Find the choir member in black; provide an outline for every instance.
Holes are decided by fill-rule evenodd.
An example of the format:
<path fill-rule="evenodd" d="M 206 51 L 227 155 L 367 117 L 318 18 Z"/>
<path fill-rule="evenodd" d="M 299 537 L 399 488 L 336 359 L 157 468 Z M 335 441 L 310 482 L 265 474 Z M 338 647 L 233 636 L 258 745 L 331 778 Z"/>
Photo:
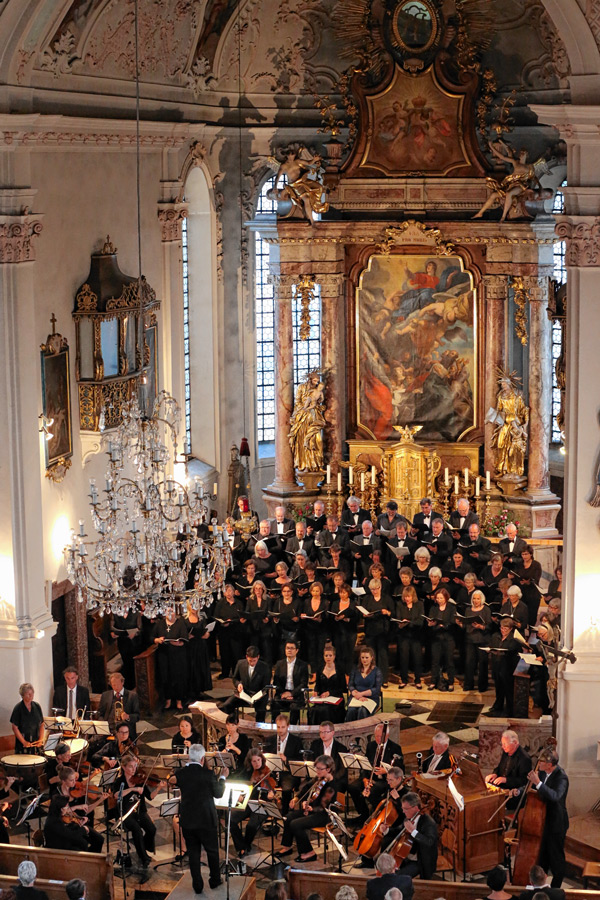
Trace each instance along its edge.
<path fill-rule="evenodd" d="M 111 637 L 117 640 L 117 645 L 122 661 L 121 670 L 125 679 L 125 686 L 130 690 L 134 689 L 136 685 L 135 681 L 134 658 L 142 649 L 141 643 L 142 639 L 141 628 L 141 612 L 132 609 L 124 616 L 113 614 L 111 628 Z"/>
<path fill-rule="evenodd" d="M 273 675 L 273 683 L 275 687 L 275 693 L 271 705 L 271 716 L 276 716 L 283 710 L 289 710 L 290 723 L 294 725 L 299 723 L 300 710 L 304 705 L 304 692 L 308 686 L 309 673 L 307 663 L 298 657 L 298 643 L 292 639 L 285 643 L 285 657 L 276 663 Z"/>
<path fill-rule="evenodd" d="M 546 595 L 546 599 L 555 598 L 562 599 L 562 577 L 563 571 L 560 565 L 556 567 L 554 575 L 556 576 L 550 581 Z"/>
<path fill-rule="evenodd" d="M 402 567 L 412 567 L 414 560 L 414 554 L 418 548 L 418 541 L 408 535 L 406 521 L 404 520 L 397 524 L 394 535 L 388 538 L 383 545 L 385 550 L 386 568 L 387 573 L 393 583 L 397 585 L 399 573 Z M 391 547 L 407 549 L 408 553 L 399 557 L 390 549 Z"/>
<path fill-rule="evenodd" d="M 116 726 L 114 737 L 112 736 L 96 751 L 92 757 L 92 763 L 97 768 L 113 768 L 118 765 L 121 757 L 126 753 L 135 755 L 139 755 L 139 751 L 137 746 L 130 737 L 130 728 L 128 722 L 121 722 Z"/>
<path fill-rule="evenodd" d="M 346 502 L 346 509 L 343 510 L 340 522 L 341 527 L 346 530 L 351 539 L 361 533 L 361 526 L 364 521 L 370 521 L 370 515 L 369 511 L 361 508 L 359 499 L 354 496 L 350 496 Z"/>
<path fill-rule="evenodd" d="M 529 611 L 528 625 L 535 625 L 537 618 L 540 601 L 542 595 L 538 587 L 542 572 L 541 564 L 533 558 L 533 552 L 531 546 L 527 545 L 521 552 L 521 562 L 512 571 L 517 574 L 508 573 L 514 584 L 520 586 L 523 596 L 523 600 Z"/>
<path fill-rule="evenodd" d="M 206 613 L 195 610 L 188 601 L 187 618 L 186 622 L 188 635 L 188 642 L 186 646 L 187 656 L 188 685 L 187 690 L 188 697 L 192 700 L 204 699 L 204 695 L 213 688 L 210 664 L 210 656 L 208 644 L 210 633 L 205 629 L 208 623 Z"/>
<path fill-rule="evenodd" d="M 464 691 L 474 691 L 475 674 L 478 673 L 477 689 L 481 694 L 488 690 L 488 652 L 479 649 L 483 646 L 489 646 L 491 626 L 491 613 L 489 608 L 484 602 L 484 595 L 482 591 L 476 589 L 471 596 L 471 605 L 464 610 L 464 618 L 458 620 L 458 625 L 465 629 L 465 652 Z"/>
<path fill-rule="evenodd" d="M 414 555 L 414 563 L 412 567 L 413 577 L 413 583 L 419 597 L 423 598 L 426 591 L 429 575 L 429 571 L 431 567 L 431 558 L 428 550 L 424 547 L 418 547 Z"/>
<path fill-rule="evenodd" d="M 274 553 L 270 552 L 268 545 L 266 541 L 261 540 L 256 543 L 255 550 L 254 560 L 257 574 L 260 578 L 268 583 L 275 577 L 275 567 L 278 561 L 278 556 Z"/>
<path fill-rule="evenodd" d="M 39 745 L 43 742 L 45 730 L 43 713 L 41 707 L 34 699 L 34 687 L 29 683 L 22 683 L 19 688 L 19 693 L 22 699 L 12 710 L 10 720 L 15 739 L 14 754 L 38 753 L 35 744 Z"/>
<path fill-rule="evenodd" d="M 443 518 L 434 518 L 431 523 L 431 531 L 424 533 L 421 538 L 422 544 L 429 552 L 431 557 L 431 564 L 436 566 L 442 568 L 451 557 L 453 548 L 453 542 L 450 534 L 444 532 L 444 525 Z"/>
<path fill-rule="evenodd" d="M 261 657 L 271 666 L 272 649 L 274 630 L 273 618 L 269 615 L 271 602 L 268 596 L 265 583 L 260 579 L 253 582 L 246 606 L 245 614 L 247 619 L 251 643 L 259 648 Z"/>
<path fill-rule="evenodd" d="M 460 542 L 467 560 L 479 576 L 491 558 L 492 553 L 491 548 L 491 542 L 480 535 L 480 528 L 478 523 L 472 523 L 469 527 L 468 534 L 468 538 L 462 538 Z"/>
<path fill-rule="evenodd" d="M 529 616 L 528 608 L 522 600 L 522 593 L 520 588 L 516 585 L 511 585 L 507 590 L 507 599 L 500 608 L 500 617 L 510 617 L 514 619 L 515 627 L 523 633 L 528 626 Z"/>
<path fill-rule="evenodd" d="M 472 595 L 476 589 L 477 575 L 473 572 L 465 573 L 464 580 L 464 587 L 461 587 L 454 596 L 454 598 L 458 612 L 462 614 L 466 608 L 470 607 Z"/>
<path fill-rule="evenodd" d="M 371 579 L 376 579 L 381 581 L 383 593 L 391 595 L 392 591 L 392 583 L 385 573 L 385 569 L 377 557 L 375 553 L 375 559 L 369 568 L 367 575 L 362 581 L 361 586 L 366 590 L 368 590 L 368 586 Z"/>
<path fill-rule="evenodd" d="M 250 591 L 254 581 L 258 579 L 255 560 L 254 557 L 245 562 L 243 567 L 244 571 L 244 575 L 239 581 L 235 582 L 235 594 L 245 606 L 250 595 Z"/>
<path fill-rule="evenodd" d="M 372 522 L 369 519 L 362 522 L 360 533 L 356 534 L 351 540 L 350 549 L 355 562 L 356 577 L 360 581 L 365 578 L 372 563 L 374 558 L 374 553 L 381 554 L 381 545 L 380 540 L 374 533 Z"/>
<path fill-rule="evenodd" d="M 379 765 L 374 768 L 372 773 L 362 771 L 359 778 L 350 783 L 348 791 L 352 799 L 358 815 L 355 819 L 351 819 L 351 824 L 362 825 L 369 815 L 369 804 L 373 810 L 378 804 L 387 790 L 386 770 L 382 764 L 393 765 L 404 770 L 404 760 L 401 746 L 387 737 L 385 725 L 381 723 L 375 727 L 373 739 L 368 742 L 365 754 L 373 767 L 379 751 L 380 756 Z"/>
<path fill-rule="evenodd" d="M 307 552 L 303 549 L 297 551 L 293 556 L 294 561 L 289 574 L 296 585 L 300 577 L 304 575 L 305 566 L 309 559 Z"/>
<path fill-rule="evenodd" d="M 376 528 L 376 534 L 385 538 L 389 538 L 396 534 L 396 526 L 399 524 L 406 524 L 406 520 L 398 512 L 398 505 L 395 500 L 391 500 L 386 503 L 384 511 L 377 517 Z"/>
<path fill-rule="evenodd" d="M 324 529 L 326 522 L 325 505 L 323 501 L 318 500 L 313 503 L 313 516 L 307 517 L 306 522 L 308 535 L 316 535 Z"/>
<path fill-rule="evenodd" d="M 187 754 L 191 745 L 201 743 L 201 737 L 194 728 L 192 718 L 188 715 L 184 715 L 178 720 L 179 730 L 172 738 L 171 748 L 173 753 L 180 753 Z"/>
<path fill-rule="evenodd" d="M 380 704 L 383 676 L 381 670 L 376 666 L 374 649 L 363 644 L 360 648 L 358 665 L 353 668 L 350 674 L 348 685 L 349 703 L 345 721 L 354 721 L 368 717 L 371 713 L 367 707 L 360 705 L 352 706 L 350 701 L 355 700 L 359 702 L 368 701 L 375 704 L 375 709 Z"/>
<path fill-rule="evenodd" d="M 56 794 L 51 800 L 44 826 L 44 843 L 46 848 L 71 851 L 91 851 L 88 825 L 81 824 L 82 820 L 69 811 L 69 802 L 66 796 Z"/>
<path fill-rule="evenodd" d="M 127 755 L 121 760 L 121 775 L 113 782 L 112 790 L 115 798 L 121 798 L 119 805 L 116 810 L 117 815 L 126 814 L 139 799 L 139 804 L 136 810 L 126 817 L 123 828 L 131 832 L 134 844 L 143 869 L 148 869 L 151 862 L 150 854 L 154 854 L 156 827 L 147 812 L 146 801 L 152 799 L 160 787 L 166 787 L 166 782 L 160 782 L 152 791 L 145 782 L 145 777 L 141 774 L 137 776 L 138 760 L 135 756 Z"/>
<path fill-rule="evenodd" d="M 282 836 L 282 848 L 278 855 L 283 858 L 293 854 L 293 842 L 295 838 L 298 852 L 297 863 L 317 860 L 307 833 L 314 828 L 325 826 L 329 821 L 326 810 L 337 798 L 337 789 L 334 780 L 335 762 L 330 756 L 320 756 L 315 761 L 316 778 L 301 786 L 297 794 L 290 802 L 291 811 L 286 819 Z"/>
<path fill-rule="evenodd" d="M 259 648 L 251 644 L 246 650 L 245 658 L 239 660 L 233 673 L 234 694 L 221 704 L 220 708 L 228 714 L 241 706 L 251 705 L 239 694 L 246 693 L 250 698 L 259 693 L 264 694 L 252 704 L 255 710 L 257 722 L 265 722 L 267 702 L 266 687 L 271 683 L 271 667 L 260 658 Z"/>
<path fill-rule="evenodd" d="M 486 714 L 492 716 L 501 715 L 506 705 L 506 715 L 512 716 L 513 712 L 514 671 L 519 659 L 519 653 L 522 645 L 513 637 L 515 623 L 513 619 L 505 617 L 500 620 L 500 633 L 493 635 L 490 641 L 492 673 L 495 689 L 495 700 L 493 705 Z"/>
<path fill-rule="evenodd" d="M 282 792 L 281 807 L 282 816 L 286 816 L 289 810 L 289 804 L 294 792 L 294 788 L 298 787 L 300 780 L 292 776 L 289 767 L 289 761 L 299 761 L 303 759 L 303 750 L 301 737 L 289 732 L 289 719 L 283 714 L 279 714 L 275 720 L 277 734 L 266 743 L 265 752 L 278 755 L 286 764 L 286 769 L 275 774 Z"/>
<path fill-rule="evenodd" d="M 89 850 L 93 852 L 100 852 L 103 845 L 104 839 L 93 827 L 92 804 L 85 804 L 85 798 L 71 798 L 71 792 L 77 783 L 77 772 L 68 765 L 58 769 L 59 781 L 55 796 L 66 798 L 67 812 L 80 819 L 79 824 L 84 826 L 87 844 L 86 848 L 77 848 Z"/>
<path fill-rule="evenodd" d="M 424 602 L 418 599 L 416 591 L 412 585 L 403 589 L 401 599 L 396 603 L 395 618 L 400 620 L 397 624 L 397 650 L 396 667 L 399 673 L 400 681 L 398 687 L 402 689 L 407 686 L 408 680 L 409 666 L 414 674 L 414 683 L 417 690 L 422 688 L 421 676 L 422 672 L 422 638 L 424 619 Z"/>
<path fill-rule="evenodd" d="M 276 576 L 269 585 L 269 591 L 273 592 L 273 596 L 277 596 L 283 586 L 292 583 L 292 579 L 289 575 L 289 568 L 286 562 L 280 561 L 275 565 L 275 574 Z"/>
<path fill-rule="evenodd" d="M 273 615 L 273 622 L 275 629 L 275 642 L 278 657 L 285 653 L 285 645 L 287 641 L 296 641 L 298 637 L 300 624 L 300 614 L 303 603 L 295 595 L 292 584 L 287 584 L 282 587 L 280 596 L 272 601 L 270 610 Z"/>
<path fill-rule="evenodd" d="M 437 566 L 432 566 L 429 571 L 429 575 L 428 580 L 424 583 L 421 598 L 423 601 L 425 615 L 428 615 L 430 610 L 435 606 L 435 593 L 445 585 L 442 581 L 442 570 Z"/>
<path fill-rule="evenodd" d="M 566 863 L 565 858 L 565 840 L 569 825 L 569 820 L 566 803 L 569 786 L 568 776 L 563 768 L 559 766 L 559 756 L 555 750 L 545 750 L 541 755 L 538 768 L 540 774 L 530 770 L 527 776 L 540 798 L 546 805 L 546 812 L 538 863 L 546 872 L 552 871 L 551 889 L 560 888 L 565 874 Z"/>
<path fill-rule="evenodd" d="M 219 653 L 221 665 L 221 672 L 217 676 L 217 680 L 222 680 L 229 677 L 233 672 L 238 659 L 243 656 L 244 647 L 248 643 L 245 632 L 246 620 L 244 616 L 245 608 L 241 600 L 235 596 L 233 583 L 224 584 L 222 596 L 217 600 L 212 609 L 213 618 L 217 621 L 217 632 L 219 644 Z"/>
<path fill-rule="evenodd" d="M 468 572 L 472 572 L 473 570 L 469 563 L 465 561 L 463 554 L 463 550 L 459 548 L 455 548 L 451 559 L 443 570 L 442 579 L 444 585 L 449 592 L 450 596 L 454 596 L 459 589 L 464 586 L 464 575 Z"/>
<path fill-rule="evenodd" d="M 331 515 L 327 515 L 326 526 L 318 535 L 315 542 L 319 550 L 319 557 L 322 563 L 326 564 L 329 558 L 327 551 L 334 543 L 338 545 L 344 554 L 349 554 L 349 537 L 346 530 L 340 528 L 337 516 Z"/>
<path fill-rule="evenodd" d="M 176 614 L 174 607 L 167 608 L 164 618 L 157 621 L 154 630 L 154 642 L 157 646 L 157 667 L 160 692 L 165 702 L 163 707 L 168 710 L 175 701 L 177 709 L 183 709 L 183 702 L 186 698 L 187 684 L 187 663 L 186 642 L 188 638 L 188 631 L 184 619 Z"/>
<path fill-rule="evenodd" d="M 365 642 L 375 651 L 377 665 L 382 674 L 384 686 L 387 684 L 389 664 L 388 653 L 390 626 L 390 620 L 394 611 L 393 601 L 389 593 L 384 592 L 381 580 L 372 578 L 368 586 L 369 593 L 363 598 L 362 606 L 369 612 L 364 619 Z"/>
<path fill-rule="evenodd" d="M 536 657 L 542 665 L 533 665 L 529 668 L 530 682 L 530 691 L 535 706 L 541 708 L 543 716 L 551 713 L 551 704 L 548 689 L 550 675 L 549 668 L 555 681 L 556 673 L 556 658 L 553 654 L 547 653 L 545 648 L 558 648 L 558 638 L 549 622 L 540 620 L 535 637 L 530 638 L 529 642 Z"/>
<path fill-rule="evenodd" d="M 435 596 L 436 606 L 431 612 L 431 620 L 427 623 L 432 633 L 432 656 L 431 681 L 428 690 L 444 690 L 453 691 L 455 674 L 454 657 L 455 646 L 454 635 L 456 607 L 451 601 L 447 589 L 441 588 Z M 447 682 L 443 679 L 442 674 L 445 668 L 447 675 Z"/>
<path fill-rule="evenodd" d="M 502 753 L 499 761 L 494 771 L 485 777 L 486 782 L 511 791 L 521 791 L 527 783 L 527 777 L 532 768 L 531 757 L 521 747 L 517 733 L 511 730 L 505 730 L 501 738 Z M 516 798 L 511 798 L 507 804 L 509 808 L 516 806 L 518 801 Z"/>
<path fill-rule="evenodd" d="M 298 577 L 296 581 L 297 589 L 297 593 L 300 598 L 305 599 L 308 597 L 311 586 L 316 583 L 323 585 L 323 580 L 318 573 L 316 564 L 310 561 L 305 564 L 304 573 Z"/>
<path fill-rule="evenodd" d="M 334 615 L 330 616 L 334 624 L 331 629 L 336 650 L 337 666 L 348 676 L 354 665 L 354 650 L 356 643 L 359 614 L 356 609 L 356 605 L 351 593 L 351 588 L 346 582 L 339 586 L 337 598 L 333 598 L 330 605 L 330 612 Z"/>
<path fill-rule="evenodd" d="M 316 672 L 322 658 L 322 653 L 327 637 L 327 627 L 325 623 L 325 614 L 328 608 L 328 603 L 323 592 L 323 585 L 319 582 L 315 582 L 310 587 L 310 595 L 304 602 L 300 616 L 302 628 L 302 641 L 305 655 L 310 665 L 312 681 L 316 675 Z"/>
<path fill-rule="evenodd" d="M 236 775 L 239 771 L 243 769 L 245 759 L 251 747 L 250 737 L 239 732 L 239 720 L 237 712 L 228 715 L 225 723 L 226 733 L 220 737 L 217 748 L 221 751 L 231 752 L 234 764 L 231 771 Z"/>
<path fill-rule="evenodd" d="M 466 498 L 459 498 L 457 502 L 457 508 L 450 514 L 449 521 L 453 537 L 457 541 L 467 537 L 470 525 L 474 523 L 479 524 L 479 519 L 478 514 L 470 510 L 470 501 Z"/>
<path fill-rule="evenodd" d="M 243 563 L 246 557 L 247 548 L 246 543 L 243 539 L 242 535 L 235 529 L 235 521 L 232 517 L 228 517 L 223 526 L 223 539 L 226 546 L 228 545 L 232 554 L 232 563 L 234 568 L 239 568 Z"/>
<path fill-rule="evenodd" d="M 484 569 L 480 576 L 480 582 L 478 586 L 483 590 L 488 604 L 496 604 L 500 601 L 501 593 L 499 586 L 500 580 L 507 578 L 508 574 L 507 570 L 503 564 L 501 554 L 494 553 L 489 564 Z"/>
<path fill-rule="evenodd" d="M 244 763 L 243 775 L 238 774 L 247 782 L 253 786 L 250 798 L 254 800 L 266 800 L 273 801 L 275 797 L 276 782 L 272 775 L 261 750 L 255 747 L 249 750 Z M 252 811 L 248 805 L 245 810 L 232 810 L 230 831 L 238 857 L 243 857 L 251 849 L 253 841 L 264 819 L 263 815 Z M 241 822 L 248 819 L 244 836 L 241 829 Z"/>
<path fill-rule="evenodd" d="M 341 549 L 335 544 L 329 548 L 330 563 L 328 563 L 327 572 L 327 577 L 331 578 L 334 571 L 343 571 L 346 581 L 351 581 L 352 577 L 353 567 L 351 562 L 343 556 Z"/>
<path fill-rule="evenodd" d="M 287 557 L 293 557 L 299 550 L 303 550 L 307 556 L 312 558 L 314 551 L 314 538 L 311 536 L 307 536 L 307 529 L 305 521 L 300 521 L 295 524 L 295 532 L 294 536 L 289 537 L 286 543 L 285 550 Z"/>
<path fill-rule="evenodd" d="M 323 651 L 323 662 L 318 668 L 312 698 L 340 698 L 341 702 L 336 704 L 330 703 L 310 703 L 309 712 L 309 724 L 317 725 L 325 721 L 340 723 L 344 721 L 346 712 L 344 698 L 347 688 L 346 677 L 343 666 L 336 664 L 336 651 L 332 643 L 327 643 Z"/>

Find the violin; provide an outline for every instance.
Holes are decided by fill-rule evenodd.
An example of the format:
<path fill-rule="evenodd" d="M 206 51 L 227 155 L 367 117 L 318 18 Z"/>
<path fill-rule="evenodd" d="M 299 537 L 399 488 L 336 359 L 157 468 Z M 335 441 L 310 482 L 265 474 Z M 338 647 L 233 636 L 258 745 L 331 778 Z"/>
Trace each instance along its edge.
<path fill-rule="evenodd" d="M 251 776 L 251 782 L 254 790 L 276 791 L 277 785 L 275 778 L 270 773 L 269 767 L 265 765 L 259 770 L 253 769 Z"/>
<path fill-rule="evenodd" d="M 308 815 L 313 804 L 319 797 L 323 789 L 328 782 L 328 778 L 322 778 L 317 781 L 311 789 L 307 799 L 303 802 L 303 810 L 305 815 Z"/>

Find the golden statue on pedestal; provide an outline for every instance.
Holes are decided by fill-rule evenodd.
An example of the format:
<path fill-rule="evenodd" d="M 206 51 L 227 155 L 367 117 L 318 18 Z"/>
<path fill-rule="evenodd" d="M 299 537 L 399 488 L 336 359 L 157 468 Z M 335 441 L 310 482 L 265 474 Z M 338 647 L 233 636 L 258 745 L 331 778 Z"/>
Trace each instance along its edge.
<path fill-rule="evenodd" d="M 305 380 L 298 388 L 296 395 L 294 410 L 290 419 L 290 430 L 288 436 L 294 460 L 294 465 L 300 471 L 315 472 L 322 471 L 324 462 L 322 429 L 326 426 L 324 394 L 324 386 L 319 372 L 315 370 L 307 374 Z"/>
<path fill-rule="evenodd" d="M 518 387 L 516 373 L 499 372 L 499 391 L 496 409 L 489 412 L 486 420 L 494 423 L 496 427 L 493 437 L 496 454 L 496 468 L 498 476 L 515 479 L 523 477 L 528 434 L 529 410 Z"/>
<path fill-rule="evenodd" d="M 276 172 L 275 186 L 268 191 L 269 199 L 291 202 L 290 211 L 281 218 L 291 217 L 296 209 L 300 211 L 308 221 L 312 223 L 314 213 L 320 214 L 328 211 L 327 190 L 323 182 L 323 170 L 321 156 L 310 151 L 305 146 L 289 147 L 285 152 L 285 159 L 280 163 L 272 157 L 268 158 L 271 165 Z M 279 186 L 284 176 L 288 182 Z"/>

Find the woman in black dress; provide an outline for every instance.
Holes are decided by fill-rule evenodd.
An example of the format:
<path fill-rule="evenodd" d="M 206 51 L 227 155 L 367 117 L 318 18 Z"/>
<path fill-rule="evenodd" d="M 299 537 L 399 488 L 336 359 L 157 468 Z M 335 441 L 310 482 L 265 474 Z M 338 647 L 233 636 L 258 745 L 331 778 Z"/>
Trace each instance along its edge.
<path fill-rule="evenodd" d="M 44 841 L 46 848 L 71 851 L 90 851 L 87 827 L 79 823 L 75 816 L 71 822 L 71 815 L 67 809 L 69 802 L 66 796 L 57 794 L 51 799 L 47 817 L 44 824 Z"/>
<path fill-rule="evenodd" d="M 302 603 L 295 595 L 292 583 L 283 586 L 280 595 L 271 602 L 271 609 L 276 635 L 275 639 L 278 659 L 284 656 L 285 643 L 289 641 L 297 641 L 300 624 L 300 615 Z"/>
<path fill-rule="evenodd" d="M 322 654 L 327 635 L 325 621 L 325 614 L 329 605 L 323 593 L 323 585 L 319 582 L 313 582 L 310 587 L 310 596 L 304 601 L 301 614 L 303 654 L 310 665 L 311 673 L 311 682 L 316 677 L 316 673 L 322 659 Z"/>
<path fill-rule="evenodd" d="M 432 648 L 431 682 L 427 690 L 443 690 L 454 691 L 454 680 L 455 676 L 454 653 L 455 649 L 454 634 L 456 615 L 456 606 L 451 601 L 448 591 L 442 587 L 435 596 L 437 608 L 431 611 L 431 621 L 427 624 L 433 631 Z M 445 668 L 447 675 L 447 686 L 442 677 Z"/>
<path fill-rule="evenodd" d="M 533 558 L 533 550 L 528 544 L 522 551 L 520 564 L 516 566 L 513 573 L 509 572 L 509 576 L 513 581 L 513 583 L 521 588 L 524 602 L 529 610 L 529 626 L 535 625 L 537 618 L 542 593 L 538 587 L 542 572 L 541 564 Z"/>
<path fill-rule="evenodd" d="M 323 663 L 318 667 L 314 689 L 313 696 L 319 698 L 335 697 L 341 699 L 341 703 L 337 704 L 327 703 L 311 703 L 309 709 L 309 725 L 318 725 L 322 722 L 327 721 L 338 723 L 344 722 L 346 712 L 344 698 L 347 691 L 347 680 L 343 668 L 336 664 L 336 651 L 331 643 L 326 643 L 323 652 Z"/>
<path fill-rule="evenodd" d="M 117 644 L 122 661 L 121 671 L 125 679 L 125 687 L 129 690 L 135 689 L 134 657 L 142 651 L 141 612 L 131 609 L 126 616 L 113 615 L 111 626 L 111 636 L 117 640 Z"/>
<path fill-rule="evenodd" d="M 333 635 L 333 642 L 335 646 L 338 666 L 346 675 L 350 674 L 354 665 L 354 651 L 356 643 L 358 623 L 359 616 L 351 592 L 351 588 L 346 582 L 339 586 L 337 596 L 331 600 L 330 611 L 333 615 L 333 624 L 331 628 Z"/>
<path fill-rule="evenodd" d="M 34 701 L 34 687 L 29 683 L 22 683 L 19 688 L 19 693 L 22 699 L 13 709 L 10 719 L 12 730 L 15 736 L 15 754 L 36 753 L 33 745 L 43 741 L 45 730 L 43 713 L 40 705 Z"/>
<path fill-rule="evenodd" d="M 193 744 L 201 743 L 201 738 L 197 731 L 193 728 L 193 721 L 190 715 L 184 715 L 179 720 L 179 732 L 174 735 L 172 739 L 172 753 L 188 753 L 189 747 Z"/>
<path fill-rule="evenodd" d="M 254 580 L 244 613 L 249 623 L 249 639 L 251 644 L 259 648 L 261 658 L 270 666 L 272 662 L 272 643 L 274 630 L 272 618 L 269 614 L 270 610 L 270 602 L 264 582 L 260 580 Z"/>
<path fill-rule="evenodd" d="M 408 683 L 409 666 L 413 669 L 415 687 L 422 689 L 421 677 L 422 671 L 422 639 L 424 619 L 424 602 L 418 598 L 415 588 L 411 585 L 403 589 L 401 598 L 396 605 L 396 613 L 395 617 L 399 620 L 397 636 L 397 654 L 396 667 L 399 673 L 400 681 L 398 686 L 402 689 L 406 687 Z"/>
<path fill-rule="evenodd" d="M 220 737 L 217 748 L 221 751 L 226 751 L 231 753 L 235 764 L 231 770 L 231 777 L 235 780 L 236 775 L 244 769 L 244 762 L 248 753 L 251 748 L 251 742 L 248 736 L 239 732 L 238 727 L 239 720 L 237 712 L 227 715 L 226 724 L 226 733 Z"/>
<path fill-rule="evenodd" d="M 188 696 L 193 701 L 203 698 L 204 694 L 212 689 L 212 679 L 210 667 L 210 657 L 208 645 L 210 634 L 206 629 L 208 622 L 205 612 L 196 610 L 188 603 L 187 627 L 188 637 L 188 642 L 186 646 L 187 654 L 188 678 Z"/>
<path fill-rule="evenodd" d="M 363 599 L 362 605 L 368 612 L 364 624 L 365 641 L 375 652 L 377 665 L 383 675 L 384 687 L 387 685 L 389 664 L 388 650 L 390 626 L 390 620 L 394 611 L 394 605 L 391 596 L 384 592 L 380 579 L 371 579 L 368 585 L 369 593 Z"/>
<path fill-rule="evenodd" d="M 146 800 L 152 799 L 160 787 L 166 787 L 166 783 L 162 781 L 152 790 L 144 783 L 144 779 L 136 775 L 139 760 L 134 756 L 126 755 L 121 759 L 121 775 L 113 781 L 112 789 L 115 799 L 121 795 L 121 803 L 123 816 L 139 800 L 139 805 L 135 811 L 128 815 L 124 822 L 125 829 L 131 832 L 134 844 L 143 869 L 147 869 L 151 862 L 150 854 L 155 853 L 155 843 L 156 827 L 149 816 L 146 805 Z M 121 809 L 117 808 L 117 814 L 121 815 Z"/>
<path fill-rule="evenodd" d="M 165 617 L 157 621 L 154 630 L 154 643 L 158 645 L 157 656 L 157 663 L 159 686 L 162 696 L 165 701 L 164 709 L 169 709 L 174 701 L 178 710 L 183 708 L 183 702 L 186 698 L 187 684 L 187 664 L 186 643 L 188 639 L 188 633 L 185 621 L 182 617 L 177 616 L 174 608 L 170 607 L 167 611 Z"/>
<path fill-rule="evenodd" d="M 245 612 L 245 604 L 235 595 L 233 583 L 226 583 L 223 589 L 223 595 L 215 603 L 212 610 L 213 617 L 217 622 L 217 629 L 221 670 L 216 680 L 222 680 L 233 674 L 238 660 L 243 658 L 245 649 L 249 642 L 247 638 Z"/>
<path fill-rule="evenodd" d="M 465 668 L 464 691 L 474 691 L 474 681 L 476 672 L 478 672 L 478 691 L 483 694 L 488 688 L 488 670 L 489 658 L 488 653 L 480 648 L 489 645 L 491 630 L 491 611 L 484 601 L 484 593 L 480 590 L 475 590 L 471 596 L 471 604 L 464 612 L 464 618 L 458 620 L 458 624 L 465 629 Z"/>

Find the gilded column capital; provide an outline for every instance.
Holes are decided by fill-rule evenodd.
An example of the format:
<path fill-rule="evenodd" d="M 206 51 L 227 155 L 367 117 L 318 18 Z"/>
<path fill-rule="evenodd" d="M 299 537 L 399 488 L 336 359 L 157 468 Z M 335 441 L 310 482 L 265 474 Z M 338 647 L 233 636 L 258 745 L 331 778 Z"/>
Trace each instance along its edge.
<path fill-rule="evenodd" d="M 295 274 L 282 274 L 278 272 L 270 272 L 267 277 L 267 282 L 274 286 L 274 296 L 276 300 L 287 300 L 291 301 L 292 297 L 292 291 L 293 285 L 299 281 L 299 276 Z"/>
<path fill-rule="evenodd" d="M 26 214 L 21 215 L 0 215 L 0 264 L 18 263 L 35 260 L 33 238 L 38 237 L 42 230 L 43 226 L 40 219 L 35 219 Z"/>
<path fill-rule="evenodd" d="M 557 237 L 566 243 L 566 262 L 568 266 L 583 267 L 600 267 L 600 217 L 588 217 L 584 219 L 572 218 L 559 218 L 555 229 Z"/>
<path fill-rule="evenodd" d="M 529 302 L 548 302 L 549 279 L 547 275 L 533 275 L 531 276 L 520 276 L 520 281 L 524 290 L 527 292 Z"/>
<path fill-rule="evenodd" d="M 169 242 L 180 241 L 182 236 L 182 221 L 188 216 L 188 208 L 187 204 L 179 202 L 169 202 L 165 203 L 160 203 L 157 213 L 161 228 L 161 241 L 164 243 Z"/>
<path fill-rule="evenodd" d="M 328 297 L 338 299 L 343 296 L 345 281 L 345 275 L 342 273 L 322 273 L 315 276 L 316 283 L 320 286 L 322 297 Z"/>
<path fill-rule="evenodd" d="M 485 275 L 483 280 L 486 299 L 491 300 L 506 300 L 508 291 L 508 275 L 489 274 L 491 275 Z"/>

